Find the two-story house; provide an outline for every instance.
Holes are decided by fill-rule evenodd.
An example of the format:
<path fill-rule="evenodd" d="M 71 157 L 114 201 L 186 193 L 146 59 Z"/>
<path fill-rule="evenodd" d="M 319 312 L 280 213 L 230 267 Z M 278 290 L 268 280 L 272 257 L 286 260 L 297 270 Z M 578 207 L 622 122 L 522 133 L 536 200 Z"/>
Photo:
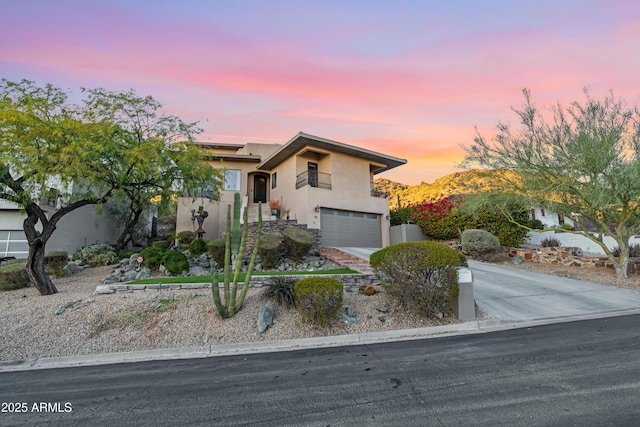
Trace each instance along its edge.
<path fill-rule="evenodd" d="M 258 201 L 263 203 L 263 219 L 270 220 L 268 200 L 279 200 L 281 205 L 281 216 L 296 220 L 310 228 L 321 229 L 323 246 L 342 247 L 366 247 L 377 248 L 389 245 L 389 209 L 386 197 L 374 190 L 373 183 L 375 174 L 406 164 L 406 160 L 350 145 L 303 133 L 299 133 L 285 144 L 200 144 L 210 152 L 209 161 L 213 167 L 225 169 L 224 187 L 220 194 L 208 193 L 205 188 L 202 193 L 180 198 L 178 204 L 177 231 L 194 230 L 191 212 L 202 206 L 209 214 L 204 224 L 206 240 L 218 237 L 224 232 L 227 206 L 233 201 L 233 193 L 241 193 L 251 221 L 256 221 Z"/>

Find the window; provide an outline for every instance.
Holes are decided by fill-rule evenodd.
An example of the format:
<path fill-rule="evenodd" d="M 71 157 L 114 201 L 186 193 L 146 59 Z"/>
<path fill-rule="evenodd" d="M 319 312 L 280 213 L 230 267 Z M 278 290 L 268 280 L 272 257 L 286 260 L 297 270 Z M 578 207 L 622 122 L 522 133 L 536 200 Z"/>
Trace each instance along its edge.
<path fill-rule="evenodd" d="M 274 189 L 277 187 L 277 174 L 275 171 L 271 176 L 271 188 Z"/>
<path fill-rule="evenodd" d="M 230 169 L 226 170 L 225 169 L 224 188 L 225 191 L 240 191 L 241 187 L 241 170 Z"/>
<path fill-rule="evenodd" d="M 212 200 L 218 199 L 218 195 L 215 190 L 215 186 L 213 181 L 205 181 L 199 187 L 189 189 L 188 192 L 189 197 L 202 198 L 206 198 Z"/>

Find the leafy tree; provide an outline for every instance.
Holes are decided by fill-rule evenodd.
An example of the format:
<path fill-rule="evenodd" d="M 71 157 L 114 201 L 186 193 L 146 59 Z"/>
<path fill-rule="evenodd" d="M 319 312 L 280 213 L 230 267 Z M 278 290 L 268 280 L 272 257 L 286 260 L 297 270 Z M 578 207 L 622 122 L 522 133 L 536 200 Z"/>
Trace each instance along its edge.
<path fill-rule="evenodd" d="M 160 187 L 170 181 L 153 181 L 158 169 L 175 178 L 182 176 L 173 170 L 190 171 L 198 167 L 188 163 L 199 157 L 190 143 L 192 134 L 199 130 L 193 125 L 187 125 L 174 116 L 157 116 L 159 105 L 149 97 L 142 99 L 142 104 L 156 107 L 148 116 L 141 115 L 130 120 L 139 120 L 140 127 L 128 127 L 122 116 L 131 113 L 125 107 L 129 105 L 140 105 L 133 92 L 122 94 L 108 93 L 100 89 L 87 91 L 90 96 L 79 105 L 70 104 L 67 92 L 49 84 L 41 88 L 31 81 L 12 82 L 4 79 L 0 82 L 0 198 L 15 202 L 24 209 L 26 216 L 23 225 L 29 246 L 26 270 L 30 281 L 43 296 L 58 292 L 44 269 L 45 246 L 60 219 L 69 212 L 87 205 L 95 205 L 99 208 L 117 192 L 128 194 L 133 191 L 149 194 L 152 189 L 164 194 L 170 186 Z M 39 202 L 52 186 L 63 189 L 74 188 L 73 197 L 67 197 L 63 206 L 48 217 Z M 215 170 L 208 168 L 209 179 L 215 178 Z M 167 126 L 156 133 L 153 120 L 157 126 Z M 120 104 L 114 101 L 117 97 L 122 97 Z M 157 151 L 165 151 L 171 154 L 158 154 Z M 165 156 L 172 159 L 174 163 L 165 160 Z M 148 132 L 135 135 L 143 129 Z"/>
<path fill-rule="evenodd" d="M 627 277 L 629 239 L 640 227 L 640 125 L 638 107 L 627 107 L 624 101 L 610 93 L 601 100 L 593 98 L 585 88 L 585 101 L 572 103 L 567 107 L 558 104 L 551 108 L 550 114 L 544 115 L 532 102 L 530 92 L 524 89 L 525 102 L 513 110 L 519 118 L 520 128 L 514 131 L 509 124 L 498 123 L 496 136 L 490 142 L 478 133 L 472 145 L 466 148 L 465 164 L 478 165 L 499 171 L 516 172 L 520 178 L 501 180 L 503 191 L 526 197 L 532 205 L 538 205 L 572 218 L 579 230 L 555 229 L 560 232 L 582 233 L 601 247 L 612 262 L 618 277 Z M 602 240 L 605 235 L 612 237 L 620 249 L 620 254 L 617 258 Z M 589 233 L 589 223 L 597 230 L 595 234 Z M 506 174 L 494 174 L 498 178 Z"/>
<path fill-rule="evenodd" d="M 215 170 L 202 161 L 202 153 L 193 143 L 192 135 L 201 132 L 196 123 L 186 123 L 176 116 L 161 114 L 162 105 L 150 96 L 140 97 L 132 90 L 125 92 L 113 92 L 102 89 L 83 89 L 88 95 L 87 106 L 93 120 L 103 122 L 108 122 L 118 127 L 120 132 L 117 136 L 120 158 L 112 158 L 115 175 L 119 175 L 123 182 L 120 189 L 129 202 L 129 213 L 122 232 L 115 245 L 116 252 L 120 251 L 133 239 L 135 228 L 142 214 L 151 205 L 151 199 L 158 196 L 162 203 L 167 203 L 177 190 L 176 184 L 181 183 L 182 188 L 191 189 L 199 188 L 209 182 L 219 189 L 222 184 L 221 170 Z"/>

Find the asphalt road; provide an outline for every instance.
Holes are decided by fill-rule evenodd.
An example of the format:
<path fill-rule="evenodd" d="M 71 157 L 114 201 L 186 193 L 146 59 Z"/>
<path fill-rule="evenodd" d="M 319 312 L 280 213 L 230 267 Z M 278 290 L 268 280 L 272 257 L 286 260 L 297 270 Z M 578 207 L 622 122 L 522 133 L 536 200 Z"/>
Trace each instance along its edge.
<path fill-rule="evenodd" d="M 472 335 L 370 345 L 188 360 L 155 361 L 115 365 L 0 373 L 0 399 L 3 411 L 17 408 L 16 404 L 26 403 L 27 413 L 0 412 L 0 425 L 78 425 L 87 426 L 167 425 L 352 426 L 428 426 L 637 425 L 640 415 L 640 315 L 635 315 Z M 61 412 L 33 412 L 35 402 L 37 410 L 42 402 Z"/>

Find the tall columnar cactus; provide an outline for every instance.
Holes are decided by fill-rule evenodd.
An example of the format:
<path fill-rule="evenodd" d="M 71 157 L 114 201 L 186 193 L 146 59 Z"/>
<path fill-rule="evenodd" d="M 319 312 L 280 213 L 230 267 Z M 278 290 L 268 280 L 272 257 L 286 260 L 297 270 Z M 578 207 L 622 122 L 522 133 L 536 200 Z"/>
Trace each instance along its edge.
<path fill-rule="evenodd" d="M 223 293 L 224 301 L 220 294 L 220 287 L 218 281 L 217 264 L 212 260 L 211 266 L 211 284 L 214 302 L 217 310 L 223 318 L 230 318 L 242 307 L 249 285 L 259 246 L 262 227 L 262 208 L 260 202 L 258 206 L 258 224 L 255 242 L 244 282 L 238 297 L 237 291 L 238 283 L 248 231 L 248 219 L 246 209 L 244 213 L 242 228 L 240 225 L 240 193 L 235 193 L 234 200 L 233 229 L 231 223 L 231 206 L 228 206 L 227 214 L 224 269 L 223 278 Z M 233 269 L 233 278 L 230 276 Z"/>

